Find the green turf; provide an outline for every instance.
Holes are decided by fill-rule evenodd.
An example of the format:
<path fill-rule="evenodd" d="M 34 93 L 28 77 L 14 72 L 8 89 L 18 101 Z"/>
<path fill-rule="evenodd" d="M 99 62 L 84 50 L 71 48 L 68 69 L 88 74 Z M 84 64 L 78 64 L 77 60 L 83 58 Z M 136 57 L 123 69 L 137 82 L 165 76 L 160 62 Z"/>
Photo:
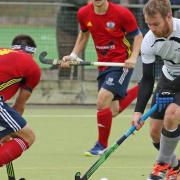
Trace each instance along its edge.
<path fill-rule="evenodd" d="M 66 109 L 60 106 L 55 108 L 51 107 L 33 108 L 28 107 L 25 113 L 25 116 L 28 120 L 30 125 L 32 126 L 36 133 L 37 139 L 35 144 L 20 158 L 14 162 L 15 169 L 17 177 L 25 176 L 28 180 L 74 180 L 74 176 L 75 172 L 80 171 L 83 173 L 88 169 L 97 158 L 93 157 L 84 157 L 83 152 L 88 149 L 94 144 L 96 137 L 96 127 L 95 108 L 81 108 L 73 107 Z M 148 122 L 139 132 L 138 132 L 133 136 L 129 137 L 104 163 L 92 176 L 89 180 L 99 180 L 103 177 L 107 177 L 110 180 L 144 180 L 151 169 L 156 156 L 156 152 L 151 143 L 148 133 Z M 132 110 L 129 110 L 114 119 L 110 141 L 111 144 L 120 137 L 129 127 L 131 120 Z M 6 180 L 6 173 L 5 168 L 1 168 L 0 172 L 2 180 Z"/>
<path fill-rule="evenodd" d="M 39 54 L 43 51 L 47 51 L 48 53 L 48 57 L 51 58 L 58 58 L 58 55 L 56 41 L 56 32 L 54 27 L 43 27 L 23 26 L 15 26 L 9 25 L 11 26 L 1 26 L 0 31 L 1 40 L 0 43 L 0 47 L 4 47 L 7 48 L 11 47 L 11 42 L 14 37 L 19 34 L 28 34 L 32 36 L 35 40 L 37 44 L 37 50 L 35 56 L 35 58 L 40 66 L 42 67 L 40 68 L 48 68 L 51 66 L 49 65 L 45 65 L 39 62 Z M 87 47 L 85 52 L 85 56 L 87 60 L 95 61 L 97 60 L 96 55 L 96 54 L 93 43 L 91 37 L 87 45 Z M 86 67 L 89 68 L 91 67 Z"/>

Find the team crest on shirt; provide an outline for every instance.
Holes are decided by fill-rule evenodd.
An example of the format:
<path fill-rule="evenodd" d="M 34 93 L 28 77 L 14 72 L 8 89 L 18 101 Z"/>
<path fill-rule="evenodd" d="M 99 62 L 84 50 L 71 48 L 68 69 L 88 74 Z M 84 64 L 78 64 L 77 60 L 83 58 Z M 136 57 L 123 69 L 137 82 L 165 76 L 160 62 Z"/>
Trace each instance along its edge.
<path fill-rule="evenodd" d="M 115 22 L 110 21 L 106 23 L 106 29 L 109 33 L 110 32 L 114 31 L 115 27 Z"/>

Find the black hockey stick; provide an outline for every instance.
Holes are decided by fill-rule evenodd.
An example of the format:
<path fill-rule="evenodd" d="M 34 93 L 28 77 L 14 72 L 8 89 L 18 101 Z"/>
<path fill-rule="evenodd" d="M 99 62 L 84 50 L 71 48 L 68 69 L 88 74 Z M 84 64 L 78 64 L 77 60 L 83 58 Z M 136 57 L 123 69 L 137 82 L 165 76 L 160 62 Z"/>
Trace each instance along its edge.
<path fill-rule="evenodd" d="M 85 173 L 81 178 L 81 173 L 79 172 L 78 171 L 75 175 L 75 180 L 88 180 L 94 172 L 98 169 L 100 165 L 104 163 L 107 158 L 117 149 L 120 145 L 121 144 L 136 130 L 136 126 L 132 125 L 125 134 L 118 139 L 117 142 L 110 146 L 99 158 Z M 141 122 L 145 122 L 149 116 L 150 116 L 157 110 L 158 106 L 156 103 L 150 110 L 143 115 L 139 121 Z"/>

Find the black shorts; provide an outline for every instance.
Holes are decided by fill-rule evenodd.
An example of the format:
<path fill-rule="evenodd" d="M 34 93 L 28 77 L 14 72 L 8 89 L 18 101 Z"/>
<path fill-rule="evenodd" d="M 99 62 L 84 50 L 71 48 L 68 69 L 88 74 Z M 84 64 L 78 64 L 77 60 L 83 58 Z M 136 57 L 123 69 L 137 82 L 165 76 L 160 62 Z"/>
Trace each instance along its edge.
<path fill-rule="evenodd" d="M 177 82 L 177 80 L 171 81 L 165 77 L 163 73 L 162 73 L 161 77 L 158 82 L 157 86 L 152 99 L 151 107 L 155 104 L 156 100 L 156 96 L 157 92 L 162 91 L 168 91 L 168 90 L 173 92 L 175 93 L 174 102 L 176 104 L 180 106 L 180 77 Z M 160 112 L 156 111 L 157 112 L 153 113 L 151 117 L 157 119 L 163 120 L 164 119 L 164 115 L 166 110 L 166 107 L 164 110 Z"/>

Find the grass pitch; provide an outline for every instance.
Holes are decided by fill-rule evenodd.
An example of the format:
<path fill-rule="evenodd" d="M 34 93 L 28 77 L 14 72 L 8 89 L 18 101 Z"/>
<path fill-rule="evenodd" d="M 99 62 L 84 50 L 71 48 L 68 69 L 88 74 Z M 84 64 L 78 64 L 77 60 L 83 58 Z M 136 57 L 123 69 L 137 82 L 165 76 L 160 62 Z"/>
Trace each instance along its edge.
<path fill-rule="evenodd" d="M 96 112 L 95 107 L 91 107 L 87 108 L 83 107 L 64 107 L 60 106 L 54 107 L 50 106 L 48 107 L 27 107 L 24 117 L 28 120 L 29 125 L 33 128 L 37 136 L 35 144 L 18 159 L 14 161 L 14 165 L 16 176 L 17 178 L 24 177 L 28 180 L 74 180 L 74 176 L 77 171 L 84 173 L 97 159 L 96 157 L 86 157 L 82 154 L 94 145 L 97 135 L 96 118 L 95 114 Z M 151 170 L 156 157 L 157 151 L 153 148 L 149 134 L 148 120 L 144 127 L 134 135 L 130 136 L 100 167 L 91 177 L 90 180 L 99 180 L 103 177 L 105 177 L 109 180 L 145 180 L 147 175 Z M 124 134 L 130 126 L 133 109 L 128 109 L 113 120 L 113 124 L 110 139 L 110 144 L 114 143 L 118 138 Z M 0 179 L 5 180 L 7 179 L 6 171 L 5 167 L 0 169 Z"/>

